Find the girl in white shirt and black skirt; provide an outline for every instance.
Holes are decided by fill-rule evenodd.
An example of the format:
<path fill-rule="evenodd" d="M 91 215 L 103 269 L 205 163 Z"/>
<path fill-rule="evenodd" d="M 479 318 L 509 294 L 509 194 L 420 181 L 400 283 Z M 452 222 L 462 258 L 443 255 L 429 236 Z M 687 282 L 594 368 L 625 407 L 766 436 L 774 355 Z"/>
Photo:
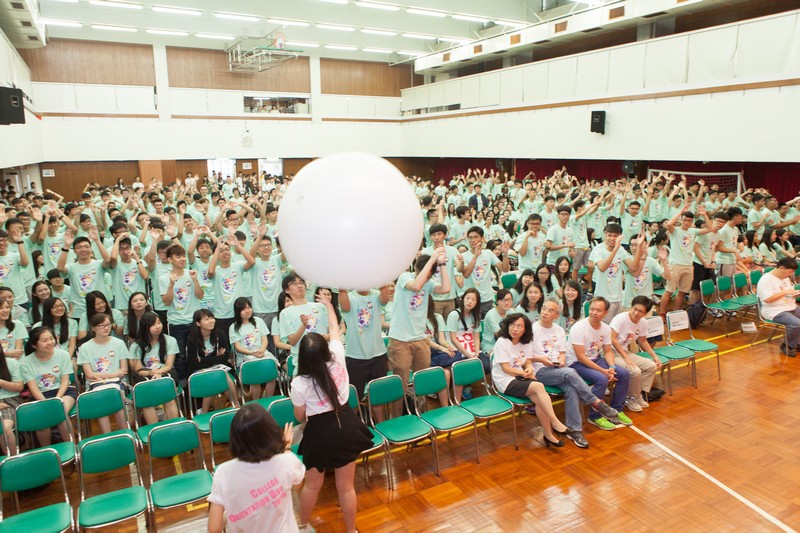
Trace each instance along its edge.
<path fill-rule="evenodd" d="M 306 422 L 298 452 L 302 456 L 306 471 L 305 481 L 300 496 L 300 531 L 311 530 L 308 524 L 320 490 L 323 484 L 325 469 L 334 469 L 339 503 L 343 511 L 345 525 L 348 533 L 355 533 L 355 520 L 357 507 L 354 480 L 356 461 L 362 452 L 372 447 L 371 433 L 348 404 L 349 390 L 349 379 L 345 362 L 345 353 L 334 309 L 329 294 L 319 294 L 316 299 L 328 310 L 329 342 L 320 334 L 310 332 L 300 340 L 298 363 L 298 373 L 292 382 L 291 398 L 297 420 Z"/>

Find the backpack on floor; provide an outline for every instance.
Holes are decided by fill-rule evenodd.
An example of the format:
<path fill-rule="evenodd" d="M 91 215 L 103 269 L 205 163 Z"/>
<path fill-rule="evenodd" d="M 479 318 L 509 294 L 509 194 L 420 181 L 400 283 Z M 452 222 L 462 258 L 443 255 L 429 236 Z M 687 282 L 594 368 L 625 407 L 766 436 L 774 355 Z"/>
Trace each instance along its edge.
<path fill-rule="evenodd" d="M 697 301 L 689 307 L 687 311 L 689 319 L 690 325 L 694 330 L 699 327 L 703 320 L 707 311 L 707 307 L 701 301 Z"/>

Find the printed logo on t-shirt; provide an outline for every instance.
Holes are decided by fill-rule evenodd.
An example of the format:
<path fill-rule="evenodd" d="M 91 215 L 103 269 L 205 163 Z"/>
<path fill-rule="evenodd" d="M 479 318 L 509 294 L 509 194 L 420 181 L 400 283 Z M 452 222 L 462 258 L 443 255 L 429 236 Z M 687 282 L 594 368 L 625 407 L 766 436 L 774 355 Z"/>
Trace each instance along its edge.
<path fill-rule="evenodd" d="M 512 366 L 515 368 L 523 368 L 524 365 L 527 358 L 523 349 L 517 354 L 513 355 L 512 360 Z"/>
<path fill-rule="evenodd" d="M 228 275 L 224 277 L 222 281 L 223 299 L 226 303 L 230 302 L 236 291 L 238 280 L 238 272 L 232 270 Z"/>
<path fill-rule="evenodd" d="M 189 300 L 190 296 L 190 291 L 188 287 L 184 286 L 185 287 L 175 287 L 174 292 L 174 304 L 177 310 L 181 310 L 184 309 Z M 191 281 L 187 283 L 191 286 Z"/>
<path fill-rule="evenodd" d="M 134 284 L 138 276 L 138 272 L 137 269 L 132 269 L 124 273 L 122 278 L 122 282 L 125 287 L 132 287 Z"/>
<path fill-rule="evenodd" d="M 57 376 L 51 373 L 48 373 L 37 376 L 37 381 L 41 390 L 48 390 L 53 388 L 57 383 Z"/>
<path fill-rule="evenodd" d="M 7 264 L 3 263 L 0 263 L 0 282 L 1 282 L 7 278 L 10 273 L 10 268 Z"/>
<path fill-rule="evenodd" d="M 78 279 L 79 283 L 79 292 L 81 296 L 85 296 L 89 291 L 93 290 L 95 286 L 95 282 L 97 274 L 97 270 L 93 268 L 81 274 Z"/>
<path fill-rule="evenodd" d="M 368 327 L 372 322 L 372 310 L 370 309 L 371 303 L 369 303 L 367 308 L 363 308 L 359 309 L 356 315 L 358 329 L 362 330 Z M 364 333 L 361 330 L 360 333 Z"/>
<path fill-rule="evenodd" d="M 413 294 L 409 302 L 409 311 L 415 311 L 423 306 L 424 301 L 425 303 L 426 294 L 424 290 L 422 290 Z"/>
<path fill-rule="evenodd" d="M 488 267 L 488 261 L 484 259 L 481 263 L 476 265 L 473 271 L 473 276 L 476 281 L 481 281 L 486 275 Z"/>
<path fill-rule="evenodd" d="M 557 340 L 555 336 L 551 338 L 546 338 L 541 341 L 542 350 L 545 355 L 549 356 L 555 354 L 555 348 L 557 344 Z"/>
<path fill-rule="evenodd" d="M 620 267 L 621 262 L 615 261 L 608 266 L 608 267 L 606 271 L 606 274 L 609 279 L 614 278 L 618 275 Z"/>
<path fill-rule="evenodd" d="M 594 340 L 587 344 L 585 348 L 585 352 L 587 356 L 591 359 L 596 359 L 599 357 L 601 349 L 604 339 L 602 335 L 598 340 Z"/>
<path fill-rule="evenodd" d="M 681 247 L 685 249 L 689 249 L 691 245 L 692 239 L 691 235 L 685 235 L 687 236 L 683 236 L 680 240 L 680 243 Z"/>
<path fill-rule="evenodd" d="M 266 266 L 262 272 L 262 279 L 264 283 L 261 287 L 262 292 L 266 292 L 269 288 L 275 278 L 275 269 L 270 266 Z"/>

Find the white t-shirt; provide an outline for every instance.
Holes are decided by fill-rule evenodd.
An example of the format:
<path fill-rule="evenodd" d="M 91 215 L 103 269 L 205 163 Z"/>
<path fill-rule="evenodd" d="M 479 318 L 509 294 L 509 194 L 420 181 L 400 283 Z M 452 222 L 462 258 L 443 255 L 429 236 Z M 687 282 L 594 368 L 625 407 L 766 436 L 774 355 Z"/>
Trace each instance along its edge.
<path fill-rule="evenodd" d="M 492 367 L 492 379 L 498 391 L 504 392 L 508 386 L 516 377 L 508 374 L 502 369 L 501 363 L 509 363 L 514 369 L 523 370 L 526 360 L 533 357 L 533 348 L 531 343 L 514 345 L 510 339 L 499 338 L 494 346 L 494 355 Z"/>
<path fill-rule="evenodd" d="M 797 305 L 793 295 L 786 295 L 773 302 L 766 303 L 765 300 L 780 291 L 794 288 L 790 278 L 782 280 L 768 272 L 759 281 L 757 285 L 757 294 L 761 304 L 761 311 L 763 316 L 767 319 L 771 320 L 780 313 L 786 311 L 793 312 Z"/>
<path fill-rule="evenodd" d="M 573 345 L 579 345 L 584 346 L 585 354 L 590 360 L 595 361 L 604 355 L 604 350 L 603 346 L 611 346 L 611 330 L 608 324 L 601 323 L 600 328 L 596 330 L 591 326 L 588 318 L 579 321 L 571 328 L 569 341 L 567 344 L 567 354 L 566 363 L 568 366 L 577 361 L 577 357 Z"/>
<path fill-rule="evenodd" d="M 635 325 L 630 318 L 630 314 L 626 312 L 617 315 L 613 318 L 610 324 L 611 329 L 617 332 L 619 344 L 627 349 L 628 345 L 639 337 L 647 337 L 647 329 L 646 320 L 642 318 Z"/>
<path fill-rule="evenodd" d="M 306 413 L 308 417 L 333 410 L 333 407 L 322 391 L 318 391 L 311 377 L 298 375 L 292 381 L 291 398 L 294 406 L 306 406 Z M 329 372 L 337 388 L 338 398 L 340 405 L 347 403 L 349 396 L 349 377 L 346 369 L 344 345 L 339 341 L 330 341 L 329 347 L 333 360 L 328 363 Z"/>
<path fill-rule="evenodd" d="M 557 361 L 561 352 L 566 352 L 566 335 L 564 329 L 560 326 L 554 323 L 549 328 L 545 328 L 539 321 L 532 323 L 533 339 L 532 343 L 534 356 L 544 356 L 548 358 L 552 361 Z M 538 372 L 539 369 L 545 366 L 544 363 L 534 362 L 534 370 Z"/>
<path fill-rule="evenodd" d="M 215 473 L 211 492 L 207 501 L 224 507 L 228 533 L 244 533 L 254 531 L 268 531 L 294 533 L 299 531 L 294 514 L 291 491 L 293 486 L 299 484 L 304 477 L 305 468 L 300 460 L 292 453 L 282 453 L 259 463 L 249 463 L 234 459 L 221 464 Z"/>

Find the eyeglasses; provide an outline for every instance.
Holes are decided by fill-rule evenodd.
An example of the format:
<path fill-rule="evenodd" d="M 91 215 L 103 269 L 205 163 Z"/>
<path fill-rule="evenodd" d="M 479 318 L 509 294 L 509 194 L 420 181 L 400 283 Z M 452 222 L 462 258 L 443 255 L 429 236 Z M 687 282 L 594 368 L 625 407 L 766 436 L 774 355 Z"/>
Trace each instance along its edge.
<path fill-rule="evenodd" d="M 297 280 L 290 283 L 289 282 L 289 286 L 306 286 L 306 282 L 301 280 Z"/>

